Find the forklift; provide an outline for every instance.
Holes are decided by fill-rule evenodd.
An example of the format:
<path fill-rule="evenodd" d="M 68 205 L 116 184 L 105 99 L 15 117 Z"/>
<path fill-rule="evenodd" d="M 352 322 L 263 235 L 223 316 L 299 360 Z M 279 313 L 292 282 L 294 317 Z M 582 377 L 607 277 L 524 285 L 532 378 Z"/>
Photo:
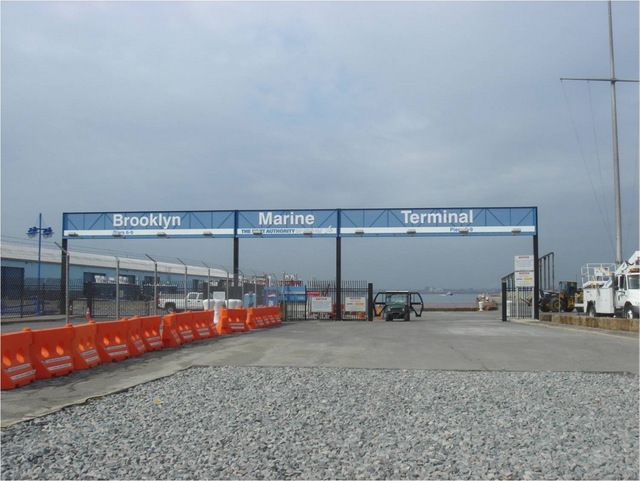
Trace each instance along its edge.
<path fill-rule="evenodd" d="M 559 281 L 559 291 L 542 291 L 540 298 L 540 309 L 544 312 L 560 312 L 561 310 L 565 312 L 572 312 L 576 306 L 576 293 L 578 295 L 577 282 L 573 281 Z"/>

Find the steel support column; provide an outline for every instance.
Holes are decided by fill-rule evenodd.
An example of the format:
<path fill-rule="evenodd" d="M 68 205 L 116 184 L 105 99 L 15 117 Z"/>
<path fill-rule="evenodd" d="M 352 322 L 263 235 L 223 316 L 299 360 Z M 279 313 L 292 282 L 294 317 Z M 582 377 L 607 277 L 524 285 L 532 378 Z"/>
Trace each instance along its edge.
<path fill-rule="evenodd" d="M 62 239 L 61 258 L 60 290 L 62 294 L 60 297 L 60 314 L 66 314 L 68 306 L 66 305 L 67 289 L 67 261 L 68 239 Z"/>
<path fill-rule="evenodd" d="M 234 287 L 238 287 L 239 275 L 239 238 L 234 237 L 233 242 L 233 277 Z"/>
<path fill-rule="evenodd" d="M 372 283 L 368 283 L 368 292 L 367 313 L 367 320 L 371 322 L 372 320 L 373 322 L 374 314 L 373 293 L 373 285 Z"/>
<path fill-rule="evenodd" d="M 539 263 L 538 237 L 536 228 L 536 233 L 533 237 L 533 245 L 534 267 L 534 277 L 533 302 L 533 307 L 534 319 L 539 319 L 539 284 L 540 280 L 539 269 L 538 265 Z"/>
<path fill-rule="evenodd" d="M 338 320 L 342 318 L 342 296 L 341 285 L 342 281 L 341 276 L 341 237 L 337 236 L 336 239 L 336 299 L 335 320 Z"/>

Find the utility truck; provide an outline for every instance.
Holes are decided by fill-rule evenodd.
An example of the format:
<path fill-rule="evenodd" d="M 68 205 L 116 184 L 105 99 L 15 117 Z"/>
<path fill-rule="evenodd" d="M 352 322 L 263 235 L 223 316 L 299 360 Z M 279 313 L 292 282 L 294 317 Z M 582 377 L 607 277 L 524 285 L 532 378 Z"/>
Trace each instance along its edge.
<path fill-rule="evenodd" d="M 640 251 L 635 251 L 629 260 L 618 266 L 614 264 L 587 264 L 582 267 L 581 271 L 583 290 L 583 305 L 588 316 L 593 317 L 600 315 L 621 315 L 628 319 L 638 318 L 640 310 Z"/>

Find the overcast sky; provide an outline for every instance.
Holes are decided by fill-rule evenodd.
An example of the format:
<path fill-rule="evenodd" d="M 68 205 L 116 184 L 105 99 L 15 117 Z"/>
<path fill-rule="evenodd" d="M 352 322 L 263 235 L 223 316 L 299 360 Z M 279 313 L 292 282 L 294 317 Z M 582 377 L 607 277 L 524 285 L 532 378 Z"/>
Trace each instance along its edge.
<path fill-rule="evenodd" d="M 612 262 L 615 256 L 610 101 L 608 83 L 565 82 L 563 90 L 559 77 L 609 76 L 607 3 L 601 2 L 219 3 L 2 2 L 2 239 L 20 238 L 41 212 L 60 238 L 62 211 L 390 207 L 539 206 L 540 253 L 556 252 L 556 279 L 574 279 L 584 262 Z M 513 255 L 532 253 L 531 238 L 345 239 L 343 243 L 343 279 L 366 279 L 384 287 L 497 287 L 501 276 L 513 270 Z M 335 274 L 335 239 L 270 240 L 240 240 L 240 266 L 247 271 L 294 272 L 305 278 L 331 279 Z M 624 257 L 638 247 L 638 86 L 618 83 L 618 100 Z M 73 246 L 177 256 L 231 265 L 231 240 L 166 240 L 71 241 Z M 617 77 L 638 79 L 638 2 L 613 2 Z"/>

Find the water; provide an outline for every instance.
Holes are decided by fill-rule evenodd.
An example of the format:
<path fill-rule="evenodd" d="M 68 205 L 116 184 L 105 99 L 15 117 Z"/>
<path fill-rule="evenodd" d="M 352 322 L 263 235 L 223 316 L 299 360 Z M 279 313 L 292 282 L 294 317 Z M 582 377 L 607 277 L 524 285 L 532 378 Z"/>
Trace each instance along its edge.
<path fill-rule="evenodd" d="M 421 293 L 421 295 L 425 304 L 425 307 L 437 305 L 448 305 L 471 306 L 477 306 L 476 299 L 478 294 L 474 293 L 470 293 L 454 294 L 449 296 L 429 293 Z"/>

